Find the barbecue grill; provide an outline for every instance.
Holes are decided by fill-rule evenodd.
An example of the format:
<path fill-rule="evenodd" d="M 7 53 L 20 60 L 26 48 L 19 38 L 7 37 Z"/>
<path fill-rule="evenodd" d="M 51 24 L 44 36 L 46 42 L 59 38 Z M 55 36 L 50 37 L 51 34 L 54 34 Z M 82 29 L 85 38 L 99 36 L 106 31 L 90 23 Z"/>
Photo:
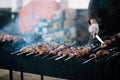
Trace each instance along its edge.
<path fill-rule="evenodd" d="M 19 49 L 14 49 L 18 46 L 13 46 L 14 42 L 4 42 L 4 43 L 0 50 L 0 68 L 5 69 L 18 71 L 23 72 L 25 72 L 37 74 L 49 76 L 62 78 L 70 80 L 108 80 L 106 79 L 113 80 L 118 80 L 120 79 L 119 75 L 120 71 L 120 61 L 119 56 L 120 58 L 120 52 L 119 48 L 120 40 L 118 37 L 115 42 L 114 40 L 111 44 L 104 48 L 101 48 L 99 44 L 97 44 L 92 47 L 91 46 L 91 51 L 89 51 L 89 53 L 81 57 L 75 57 L 69 58 L 68 56 L 64 56 L 61 58 L 60 58 L 61 56 L 51 55 L 47 54 L 50 52 L 46 52 L 46 54 L 41 54 L 36 56 L 34 53 L 30 54 L 26 52 L 27 53 L 18 54 L 20 53 L 13 53 L 19 50 L 25 46 L 19 46 Z M 109 51 L 109 54 L 103 55 L 99 57 L 92 59 L 88 56 L 90 56 L 90 54 L 95 53 L 100 50 L 104 50 L 104 49 Z M 8 45 L 13 47 L 7 48 L 5 47 Z M 73 47 L 72 45 L 67 46 L 70 47 L 68 46 Z M 78 47 L 77 45 L 75 48 Z M 64 48 L 66 48 L 65 46 Z M 18 41 L 19 43 L 19 40 Z M 28 54 L 30 55 L 27 55 Z"/>

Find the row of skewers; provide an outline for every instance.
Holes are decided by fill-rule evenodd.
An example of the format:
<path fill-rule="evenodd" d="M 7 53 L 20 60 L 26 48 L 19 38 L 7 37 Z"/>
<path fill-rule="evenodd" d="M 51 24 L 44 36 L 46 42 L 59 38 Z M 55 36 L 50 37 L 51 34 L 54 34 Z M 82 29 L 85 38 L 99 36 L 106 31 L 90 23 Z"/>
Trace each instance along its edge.
<path fill-rule="evenodd" d="M 94 59 L 96 59 L 102 57 L 102 56 L 110 54 L 110 52 L 113 50 L 109 49 L 110 50 L 106 49 L 105 48 L 110 45 L 114 42 L 115 42 L 118 37 L 119 39 L 119 36 L 117 35 L 113 35 L 115 36 L 111 36 L 110 39 L 105 40 L 104 43 L 104 44 L 99 45 L 99 44 L 97 45 L 93 48 L 92 48 L 88 46 L 78 46 L 74 47 L 68 44 L 64 44 L 66 43 L 59 45 L 60 44 L 53 45 L 46 43 L 42 43 L 34 44 L 30 46 L 21 48 L 20 50 L 15 52 L 11 53 L 12 55 L 14 54 L 19 55 L 23 55 L 21 54 L 28 56 L 33 55 L 33 53 L 35 57 L 42 55 L 43 55 L 43 58 L 48 57 L 49 57 L 49 59 L 59 60 L 65 58 L 65 60 L 68 60 L 72 58 L 81 58 L 85 56 L 88 56 L 89 58 L 90 59 L 84 62 L 85 63 L 86 63 Z"/>
<path fill-rule="evenodd" d="M 43 45 L 39 44 L 35 45 L 34 43 L 34 45 L 26 47 L 24 47 L 18 51 L 16 52 L 10 53 L 13 54 L 18 54 L 16 55 L 26 54 L 26 56 L 28 56 L 34 54 L 36 55 L 34 56 L 47 55 L 48 56 L 53 55 L 57 55 L 55 56 L 60 58 L 59 59 L 66 56 L 73 57 L 80 57 L 85 55 L 89 53 L 90 49 L 91 48 L 83 46 L 73 47 L 69 45 L 65 44 L 58 46 L 54 47 L 56 46 L 52 46 L 50 49 L 50 46 L 43 44 L 45 45 L 41 44 Z M 57 58 L 56 60 L 58 60 Z"/>
<path fill-rule="evenodd" d="M 99 46 L 101 47 L 96 47 L 98 48 L 94 49 L 93 53 L 89 55 L 89 59 L 82 63 L 84 64 L 96 59 L 101 58 L 103 56 L 107 55 L 111 53 L 115 53 L 112 55 L 118 55 L 120 52 L 118 48 L 119 47 L 114 46 L 113 48 L 109 49 L 104 49 L 107 47 L 114 44 L 114 42 L 118 41 L 118 38 L 120 41 L 120 33 L 116 33 L 118 34 L 115 34 L 108 39 L 103 41 L 105 42 Z M 94 52 L 95 51 L 97 52 Z M 117 51 L 118 51 L 118 52 L 117 53 Z"/>
<path fill-rule="evenodd" d="M 2 42 L 9 41 L 7 42 L 13 41 L 19 38 L 16 36 L 11 35 L 3 33 L 1 34 L 0 35 L 0 42 Z"/>

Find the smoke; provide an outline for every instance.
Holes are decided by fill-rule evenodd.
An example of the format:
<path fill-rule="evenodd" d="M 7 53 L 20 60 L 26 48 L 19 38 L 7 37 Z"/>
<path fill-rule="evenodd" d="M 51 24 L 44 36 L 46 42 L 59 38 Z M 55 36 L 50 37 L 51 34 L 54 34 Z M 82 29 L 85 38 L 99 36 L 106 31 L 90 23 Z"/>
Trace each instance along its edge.
<path fill-rule="evenodd" d="M 0 34 L 4 34 L 2 33 L 8 34 L 14 36 L 18 36 L 18 39 L 13 41 L 8 42 L 7 40 L 2 47 L 2 49 L 6 50 L 7 51 L 14 51 L 18 50 L 23 47 L 26 46 L 28 46 L 34 43 L 37 43 L 42 41 L 42 38 L 40 34 L 34 33 L 30 33 L 30 32 L 23 34 L 20 32 L 18 22 L 18 18 L 17 18 L 13 20 L 8 24 L 5 25 L 5 27 L 4 25 L 2 29 L 0 29 Z"/>
<path fill-rule="evenodd" d="M 20 32 L 18 26 L 18 18 L 14 19 L 16 20 L 12 20 L 8 23 L 10 24 L 7 24 L 4 26 L 3 27 L 0 31 L 0 33 L 4 33 L 13 35 L 17 35 L 21 33 Z"/>

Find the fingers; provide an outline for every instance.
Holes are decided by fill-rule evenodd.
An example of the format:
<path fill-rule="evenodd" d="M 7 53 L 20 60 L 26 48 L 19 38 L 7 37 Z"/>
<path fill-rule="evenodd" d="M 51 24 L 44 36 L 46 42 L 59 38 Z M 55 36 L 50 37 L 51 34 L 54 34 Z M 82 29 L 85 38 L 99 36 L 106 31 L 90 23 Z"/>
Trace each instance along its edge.
<path fill-rule="evenodd" d="M 94 39 L 95 37 L 95 35 L 98 34 L 99 30 L 99 27 L 97 23 L 93 24 L 88 28 L 90 29 L 88 29 L 91 34 L 93 37 Z"/>
<path fill-rule="evenodd" d="M 95 32 L 92 32 L 92 35 L 94 39 L 95 37 Z"/>

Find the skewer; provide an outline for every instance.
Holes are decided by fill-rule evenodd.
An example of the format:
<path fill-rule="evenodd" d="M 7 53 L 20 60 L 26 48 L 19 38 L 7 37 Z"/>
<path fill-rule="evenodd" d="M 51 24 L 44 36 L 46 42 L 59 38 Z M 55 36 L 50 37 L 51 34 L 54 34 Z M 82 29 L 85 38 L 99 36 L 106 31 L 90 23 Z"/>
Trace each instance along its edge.
<path fill-rule="evenodd" d="M 91 59 L 89 59 L 82 63 L 84 64 L 90 62 L 92 60 L 96 59 L 105 55 L 107 55 L 111 52 L 107 50 L 100 50 L 98 51 L 94 54 L 92 54 L 88 57 Z"/>
<path fill-rule="evenodd" d="M 23 51 L 15 51 L 17 52 L 12 52 L 11 55 L 13 55 L 21 52 Z"/>
<path fill-rule="evenodd" d="M 44 56 L 41 58 L 45 58 L 51 55 L 49 54 Z"/>
<path fill-rule="evenodd" d="M 106 62 L 109 60 L 110 60 L 110 58 L 114 57 L 120 54 L 120 52 L 117 52 L 115 53 L 108 58 L 107 57 Z"/>
<path fill-rule="evenodd" d="M 96 48 L 91 52 L 94 52 L 100 49 L 102 47 L 98 47 Z"/>
<path fill-rule="evenodd" d="M 22 52 L 18 54 L 17 55 L 17 56 L 21 55 L 25 53 L 27 53 L 27 50 L 26 52 Z"/>
<path fill-rule="evenodd" d="M 30 53 L 25 55 L 28 56 L 34 54 L 34 52 L 32 52 Z"/>
<path fill-rule="evenodd" d="M 74 57 L 69 57 L 64 60 L 66 61 L 72 59 Z"/>
<path fill-rule="evenodd" d="M 37 57 L 43 54 L 39 53 L 33 57 Z"/>
<path fill-rule="evenodd" d="M 96 44 L 95 46 L 90 49 L 93 50 L 99 47 L 101 45 Z"/>
<path fill-rule="evenodd" d="M 55 60 L 59 60 L 65 57 L 67 55 L 62 55 L 64 56 L 61 56 L 55 59 Z"/>
<path fill-rule="evenodd" d="M 82 63 L 83 64 L 85 64 L 93 60 L 93 58 L 92 58 L 90 59 L 89 59 Z"/>
<path fill-rule="evenodd" d="M 118 56 L 116 55 L 120 54 L 120 52 L 118 52 L 114 54 L 110 57 Z"/>
<path fill-rule="evenodd" d="M 53 59 L 59 57 L 57 55 L 55 56 L 53 56 L 47 59 Z"/>
<path fill-rule="evenodd" d="M 96 37 L 98 41 L 102 44 L 104 44 L 103 40 L 97 35 L 94 37 Z"/>

